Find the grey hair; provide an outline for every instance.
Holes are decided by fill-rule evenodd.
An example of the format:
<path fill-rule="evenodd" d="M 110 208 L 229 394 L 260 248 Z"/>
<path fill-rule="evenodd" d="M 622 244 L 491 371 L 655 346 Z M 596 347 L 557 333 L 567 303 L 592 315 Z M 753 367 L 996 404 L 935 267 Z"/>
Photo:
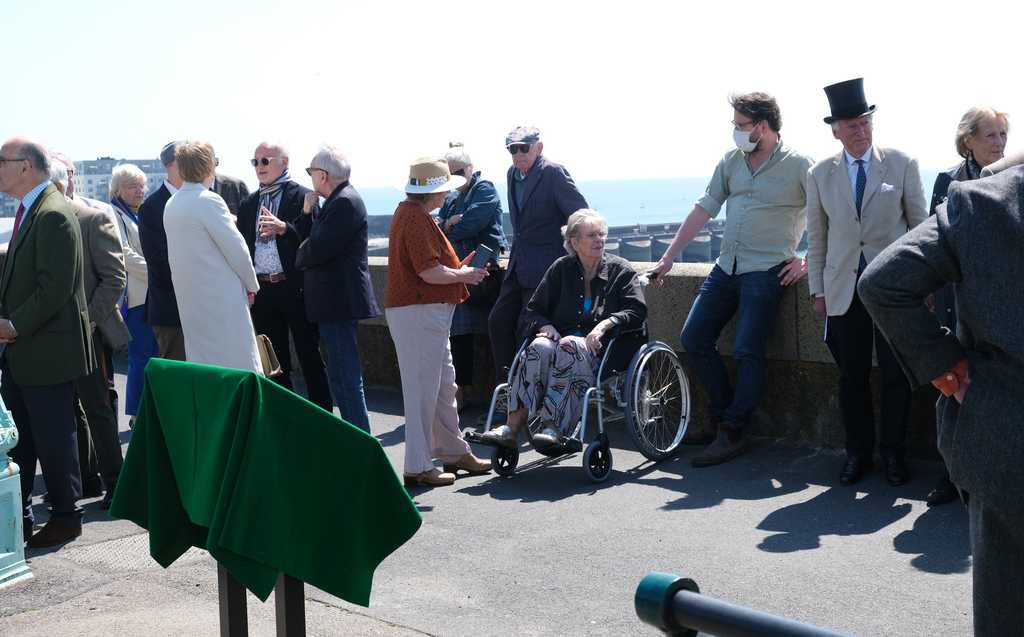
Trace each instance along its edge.
<path fill-rule="evenodd" d="M 609 231 L 607 222 L 602 215 L 595 211 L 590 209 L 581 209 L 572 214 L 568 219 L 566 225 L 561 227 L 561 232 L 564 238 L 563 246 L 570 256 L 577 256 L 577 252 L 573 248 L 571 244 L 571 239 L 580 237 L 584 228 L 592 225 L 605 232 Z"/>
<path fill-rule="evenodd" d="M 22 143 L 19 153 L 29 161 L 34 169 L 45 174 L 49 174 L 51 167 L 51 162 L 46 148 L 41 143 L 30 141 Z"/>
<path fill-rule="evenodd" d="M 58 188 L 61 192 L 61 194 L 66 194 L 67 181 L 68 179 L 67 170 L 63 163 L 59 161 L 50 162 L 49 175 L 49 179 L 54 185 L 61 184 Z"/>
<path fill-rule="evenodd" d="M 113 168 L 112 175 L 109 186 L 109 192 L 112 197 L 116 196 L 120 197 L 121 191 L 125 188 L 133 183 L 141 182 L 145 189 L 147 182 L 146 176 L 138 167 L 133 164 L 119 164 Z"/>
<path fill-rule="evenodd" d="M 837 131 L 839 130 L 839 125 L 841 121 L 847 121 L 845 120 L 836 120 L 831 123 L 832 130 Z M 869 120 L 869 122 L 873 123 L 873 112 L 867 116 Z M 858 118 L 851 118 L 854 119 L 860 119 Z"/>
<path fill-rule="evenodd" d="M 270 138 L 262 141 L 260 145 L 265 145 L 277 149 L 281 157 L 290 159 L 290 145 L 282 139 Z"/>
<path fill-rule="evenodd" d="M 995 120 L 1001 120 L 1006 126 L 1008 133 L 1010 129 L 1008 113 L 1001 112 L 990 106 L 980 106 L 972 108 L 965 113 L 959 123 L 955 138 L 955 143 L 958 154 L 965 158 L 971 153 L 966 144 L 967 139 L 974 137 L 980 132 L 981 127 Z"/>
<path fill-rule="evenodd" d="M 61 151 L 55 150 L 50 150 L 49 154 L 51 159 L 56 159 L 62 162 L 65 162 L 73 165 L 73 161 L 71 159 L 69 155 Z"/>
<path fill-rule="evenodd" d="M 472 158 L 464 146 L 461 142 L 451 142 L 449 151 L 445 153 L 444 158 L 449 163 L 454 161 L 462 164 L 465 166 L 472 166 L 473 164 Z"/>
<path fill-rule="evenodd" d="M 319 148 L 313 160 L 318 162 L 321 168 L 325 170 L 332 181 L 344 182 L 349 179 L 351 171 L 351 167 L 347 157 L 339 148 L 327 144 L 323 144 Z"/>

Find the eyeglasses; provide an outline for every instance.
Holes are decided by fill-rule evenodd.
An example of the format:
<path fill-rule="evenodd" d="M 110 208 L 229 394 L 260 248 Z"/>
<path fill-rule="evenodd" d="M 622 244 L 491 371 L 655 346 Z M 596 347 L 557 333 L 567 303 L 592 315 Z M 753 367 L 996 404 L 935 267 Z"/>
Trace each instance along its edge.
<path fill-rule="evenodd" d="M 272 160 L 276 159 L 280 159 L 280 157 L 263 157 L 265 158 L 258 159 L 254 158 L 250 160 L 251 165 L 255 167 L 259 164 L 261 164 L 264 166 L 268 166 Z"/>
<path fill-rule="evenodd" d="M 326 173 L 327 171 L 325 169 L 314 167 L 308 167 L 304 170 L 306 171 L 308 175 L 312 176 L 315 171 L 321 171 Z"/>
<path fill-rule="evenodd" d="M 27 161 L 27 159 L 25 158 L 17 158 L 9 159 L 1 157 L 0 158 L 0 165 L 1 165 L 6 162 L 14 162 Z"/>
<path fill-rule="evenodd" d="M 589 241 L 594 241 L 599 238 L 604 239 L 608 237 L 608 232 L 593 232 L 595 233 L 590 233 L 586 235 L 583 235 L 579 238 L 586 239 Z"/>
<path fill-rule="evenodd" d="M 756 121 L 752 121 L 743 123 L 740 123 L 733 121 L 730 122 L 734 130 L 742 130 L 746 126 L 750 125 L 755 126 L 760 123 L 761 119 Z"/>
<path fill-rule="evenodd" d="M 460 168 L 460 169 L 456 171 L 452 171 L 451 174 L 453 176 L 465 176 L 465 168 Z"/>
<path fill-rule="evenodd" d="M 514 155 L 518 153 L 522 153 L 525 154 L 529 152 L 533 144 L 527 144 L 523 143 L 521 144 L 510 144 L 507 148 L 510 154 Z"/>

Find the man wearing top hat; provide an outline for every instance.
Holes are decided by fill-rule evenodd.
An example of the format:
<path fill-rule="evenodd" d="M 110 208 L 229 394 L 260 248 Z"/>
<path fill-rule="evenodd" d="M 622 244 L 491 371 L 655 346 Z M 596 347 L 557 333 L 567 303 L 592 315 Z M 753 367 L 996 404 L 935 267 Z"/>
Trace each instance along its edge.
<path fill-rule="evenodd" d="M 544 146 L 537 127 L 527 126 L 514 129 L 506 138 L 506 147 L 512 156 L 512 164 L 507 173 L 507 197 L 513 237 L 507 270 L 498 299 L 488 318 L 488 327 L 495 367 L 495 383 L 503 382 L 522 339 L 528 303 L 545 272 L 555 260 L 565 255 L 561 230 L 570 215 L 589 206 L 566 169 L 542 155 Z"/>
<path fill-rule="evenodd" d="M 867 105 L 862 77 L 825 87 L 832 113 L 824 119 L 844 148 L 835 156 L 818 162 L 810 169 L 807 181 L 807 213 L 809 284 L 814 310 L 826 320 L 826 340 L 839 367 L 839 407 L 846 433 L 847 460 L 839 476 L 842 487 L 856 484 L 873 465 L 875 434 L 870 378 L 872 370 L 872 342 L 881 374 L 881 438 L 879 448 L 889 485 L 903 485 L 908 479 L 904 441 L 911 402 L 911 386 L 887 342 L 872 320 L 857 294 L 856 285 L 865 268 L 886 247 L 929 217 L 917 159 L 898 150 L 873 146 L 873 106 Z"/>

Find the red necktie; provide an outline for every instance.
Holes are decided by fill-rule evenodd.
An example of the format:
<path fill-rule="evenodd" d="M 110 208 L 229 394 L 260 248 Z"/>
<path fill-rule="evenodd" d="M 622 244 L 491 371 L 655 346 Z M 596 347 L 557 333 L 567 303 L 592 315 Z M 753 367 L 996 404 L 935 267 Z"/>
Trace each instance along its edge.
<path fill-rule="evenodd" d="M 20 204 L 16 215 L 11 237 L 8 248 L 8 253 L 10 252 L 16 237 L 18 230 L 20 226 L 25 209 L 24 205 Z"/>

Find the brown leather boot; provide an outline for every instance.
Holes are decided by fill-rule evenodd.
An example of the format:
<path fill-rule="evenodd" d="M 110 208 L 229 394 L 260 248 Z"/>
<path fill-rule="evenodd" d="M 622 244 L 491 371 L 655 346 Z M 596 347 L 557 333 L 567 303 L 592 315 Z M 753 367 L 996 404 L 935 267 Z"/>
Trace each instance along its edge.
<path fill-rule="evenodd" d="M 697 427 L 688 427 L 680 443 L 684 445 L 708 445 L 715 441 L 722 423 L 720 419 L 713 417 L 709 417 L 709 422 Z"/>
<path fill-rule="evenodd" d="M 719 429 L 718 436 L 710 446 L 695 456 L 691 461 L 691 465 L 696 468 L 708 467 L 724 463 L 749 451 L 749 446 L 745 436 L 745 429 L 736 429 L 723 425 Z"/>

